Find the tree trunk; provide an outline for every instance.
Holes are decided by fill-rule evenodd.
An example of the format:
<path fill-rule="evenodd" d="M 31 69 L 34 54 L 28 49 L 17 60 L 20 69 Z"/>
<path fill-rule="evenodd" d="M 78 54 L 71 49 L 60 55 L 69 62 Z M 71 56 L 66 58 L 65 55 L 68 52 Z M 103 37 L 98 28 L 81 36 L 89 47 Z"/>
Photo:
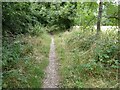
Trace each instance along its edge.
<path fill-rule="evenodd" d="M 120 48 L 120 42 L 119 44 L 120 40 L 120 19 L 119 21 L 120 17 L 120 1 L 118 1 L 118 19 L 119 17 L 118 22 L 118 48 Z M 120 83 L 120 68 L 118 68 L 118 83 Z M 118 50 L 118 60 L 120 60 L 120 50 Z M 118 66 L 120 66 L 120 63 L 118 63 Z"/>
<path fill-rule="evenodd" d="M 97 34 L 99 34 L 99 33 L 101 29 L 100 30 L 100 25 L 101 21 L 102 13 L 103 2 L 104 1 L 100 0 L 99 7 L 98 15 L 97 20 Z"/>

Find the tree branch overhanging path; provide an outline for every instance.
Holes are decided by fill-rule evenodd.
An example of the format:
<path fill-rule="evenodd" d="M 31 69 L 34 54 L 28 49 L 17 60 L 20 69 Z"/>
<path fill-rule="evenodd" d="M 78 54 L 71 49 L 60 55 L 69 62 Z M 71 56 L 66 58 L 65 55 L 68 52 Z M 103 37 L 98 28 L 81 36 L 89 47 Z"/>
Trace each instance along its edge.
<path fill-rule="evenodd" d="M 50 48 L 49 59 L 49 63 L 45 71 L 46 74 L 45 78 L 43 82 L 43 88 L 58 88 L 59 78 L 57 70 L 58 69 L 57 66 L 56 58 L 55 49 L 54 38 L 55 37 L 51 36 L 51 43 Z"/>

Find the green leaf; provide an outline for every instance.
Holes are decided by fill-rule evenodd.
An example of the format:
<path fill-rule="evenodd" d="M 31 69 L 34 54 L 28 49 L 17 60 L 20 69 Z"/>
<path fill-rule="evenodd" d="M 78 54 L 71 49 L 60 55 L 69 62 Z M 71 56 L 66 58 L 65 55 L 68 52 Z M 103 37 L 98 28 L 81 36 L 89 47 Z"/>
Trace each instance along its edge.
<path fill-rule="evenodd" d="M 106 58 L 108 58 L 110 57 L 106 54 L 102 55 Z"/>

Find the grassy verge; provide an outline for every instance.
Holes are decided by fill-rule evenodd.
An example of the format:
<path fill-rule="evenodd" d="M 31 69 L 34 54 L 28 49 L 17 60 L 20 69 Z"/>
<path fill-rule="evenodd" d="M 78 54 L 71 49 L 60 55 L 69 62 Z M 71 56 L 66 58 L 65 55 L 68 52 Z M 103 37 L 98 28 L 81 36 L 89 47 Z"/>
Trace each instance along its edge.
<path fill-rule="evenodd" d="M 5 88 L 40 88 L 42 84 L 42 80 L 44 77 L 44 70 L 46 67 L 48 63 L 49 52 L 50 44 L 50 36 L 48 34 L 44 33 L 45 34 L 41 34 L 41 36 L 22 35 L 17 35 L 19 36 L 10 38 L 10 36 L 6 37 L 4 37 L 3 42 L 2 51 L 3 55 L 2 60 L 2 71 L 3 80 L 2 87 Z"/>
<path fill-rule="evenodd" d="M 60 65 L 60 69 L 59 72 L 61 76 L 61 87 L 70 88 L 94 88 L 98 87 L 100 88 L 117 87 L 118 77 L 117 71 L 119 67 L 118 66 L 118 60 L 117 55 L 118 51 L 117 40 L 117 33 L 112 31 L 106 32 L 101 33 L 99 38 L 97 38 L 96 39 L 94 30 L 93 32 L 86 31 L 84 32 L 77 30 L 78 31 L 73 30 L 75 31 L 67 32 L 66 32 L 62 34 L 56 35 L 56 40 L 55 38 L 57 54 Z"/>

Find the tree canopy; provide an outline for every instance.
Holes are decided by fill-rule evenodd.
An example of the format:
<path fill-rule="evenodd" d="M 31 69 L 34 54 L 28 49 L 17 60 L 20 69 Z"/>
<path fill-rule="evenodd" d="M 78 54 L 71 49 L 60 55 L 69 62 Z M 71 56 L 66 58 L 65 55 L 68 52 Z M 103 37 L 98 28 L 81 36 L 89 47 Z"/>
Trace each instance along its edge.
<path fill-rule="evenodd" d="M 2 6 L 3 10 L 3 18 L 2 16 L 3 22 L 3 31 L 7 30 L 13 33 L 28 33 L 32 25 L 34 27 L 36 24 L 41 25 L 45 27 L 53 27 L 52 30 L 66 30 L 75 25 L 85 26 L 90 25 L 96 25 L 98 12 L 98 3 L 96 2 L 63 2 L 59 3 L 51 2 L 32 2 L 34 3 L 29 2 L 25 2 L 21 3 L 17 2 L 4 2 Z M 103 12 L 101 24 L 104 25 L 113 25 L 111 26 L 117 25 L 116 21 L 119 19 L 118 16 L 118 6 L 114 3 L 110 2 L 104 2 L 103 5 Z M 52 31 L 51 30 L 47 30 L 50 31 Z"/>

